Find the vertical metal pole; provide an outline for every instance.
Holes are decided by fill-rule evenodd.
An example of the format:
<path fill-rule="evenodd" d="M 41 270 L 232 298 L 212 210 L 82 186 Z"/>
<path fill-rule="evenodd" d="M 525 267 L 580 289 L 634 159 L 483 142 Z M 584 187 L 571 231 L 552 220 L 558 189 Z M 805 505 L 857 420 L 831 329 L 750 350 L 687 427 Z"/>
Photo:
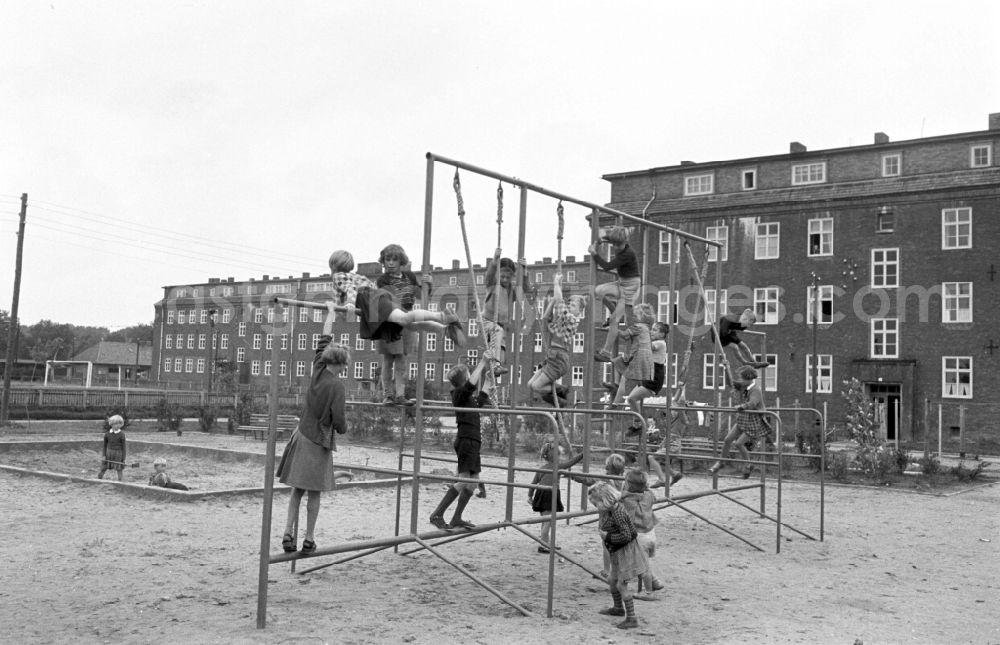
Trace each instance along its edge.
<path fill-rule="evenodd" d="M 773 418 L 776 426 L 779 439 L 776 443 L 778 456 L 777 479 L 776 508 L 776 553 L 780 553 L 781 545 L 782 492 L 783 476 L 783 443 L 780 439 L 782 429 L 779 416 L 775 415 Z"/>
<path fill-rule="evenodd" d="M 709 321 L 716 330 L 716 340 L 713 345 L 716 356 L 713 375 L 713 388 L 715 388 L 715 406 L 718 408 L 722 407 L 722 390 L 717 387 L 715 381 L 718 377 L 720 369 L 723 369 L 725 359 L 724 350 L 721 345 L 721 339 L 717 337 L 721 330 L 714 321 Z M 722 265 L 721 248 L 717 248 L 715 266 L 716 270 L 715 283 L 715 317 L 720 318 L 725 313 L 721 311 Z M 713 439 L 713 452 L 717 451 L 722 421 L 722 415 L 717 412 L 716 416 L 715 433 Z M 713 474 L 713 488 L 718 478 Z"/>
<path fill-rule="evenodd" d="M 683 412 L 674 413 L 668 408 L 673 404 L 675 393 L 673 383 L 677 380 L 680 359 L 678 358 L 671 369 L 672 358 L 675 354 L 674 338 L 677 329 L 671 312 L 668 307 L 667 321 L 668 331 L 666 339 L 666 347 L 667 358 L 664 372 L 665 378 L 667 410 L 667 416 L 665 420 L 666 430 L 663 437 L 665 447 L 669 444 L 672 433 L 676 432 L 674 425 L 674 419 L 682 419 Z M 674 257 L 679 258 L 679 250 L 678 244 L 680 239 L 674 232 L 669 232 L 669 251 L 667 259 L 669 297 L 671 302 L 678 307 L 678 317 L 680 311 L 679 302 L 673 303 L 674 295 L 677 291 L 677 269 L 681 263 L 673 264 Z M 670 470 L 670 463 L 669 448 L 667 448 L 666 463 L 666 468 Z M 670 482 L 668 477 L 665 488 L 669 496 Z M 696 324 L 696 320 L 692 319 L 688 322 L 692 326 Z M 677 383 L 678 387 L 684 388 L 683 384 Z M 691 271 L 696 271 L 696 267 L 691 267 Z M 683 347 L 684 353 L 689 348 Z"/>
<path fill-rule="evenodd" d="M 824 414 L 822 418 L 821 428 L 820 447 L 821 451 L 820 458 L 820 540 L 822 543 L 824 536 L 825 500 L 825 479 L 826 457 L 826 435 L 827 428 L 826 417 Z"/>
<path fill-rule="evenodd" d="M 520 381 L 521 355 L 524 323 L 527 319 L 527 309 L 529 304 L 526 299 L 520 313 L 520 325 L 511 325 L 508 343 L 514 354 L 514 358 L 510 375 L 510 404 L 513 408 L 519 405 L 523 389 Z M 520 259 L 525 257 L 526 224 L 528 191 L 526 187 L 519 186 L 519 204 L 517 258 L 515 273 L 515 286 L 523 285 L 526 268 L 521 266 Z M 508 421 L 508 456 L 507 481 L 512 484 L 515 478 L 516 442 L 520 432 L 520 417 L 516 414 Z M 505 520 L 509 522 L 513 518 L 514 488 L 509 486 L 506 488 L 505 511 Z"/>
<path fill-rule="evenodd" d="M 939 457 L 942 453 L 943 443 L 942 431 L 943 425 L 943 416 L 942 405 L 940 402 L 938 405 L 938 453 Z"/>
<path fill-rule="evenodd" d="M 596 261 L 592 255 L 588 264 L 589 295 L 591 301 L 589 309 L 590 313 L 589 320 L 585 317 L 583 322 L 587 330 L 584 336 L 584 358 L 585 364 L 593 364 L 590 368 L 584 370 L 584 401 L 585 409 L 595 409 L 594 400 L 594 369 L 603 369 L 603 363 L 599 364 L 593 363 L 592 358 L 596 342 L 596 333 L 594 323 L 598 320 L 597 316 L 599 309 L 602 305 L 598 303 L 594 293 L 597 277 Z M 584 414 L 583 435 L 583 472 L 589 472 L 591 455 L 591 443 L 593 414 Z M 600 213 L 595 209 L 591 211 L 590 220 L 591 243 L 596 244 L 599 238 Z M 589 501 L 586 487 L 581 487 L 581 496 L 580 509 L 587 510 Z"/>
<path fill-rule="evenodd" d="M 410 532 L 416 535 L 418 525 L 421 454 L 424 430 L 423 415 L 425 372 L 421 367 L 417 373 L 416 393 L 417 397 L 416 406 L 413 454 L 413 474 L 411 490 L 411 505 Z M 430 275 L 433 266 L 430 259 L 433 210 L 434 159 L 428 154 L 426 164 L 425 205 L 422 258 L 422 274 Z M 418 366 L 423 366 L 425 358 L 425 345 L 422 332 L 418 336 L 418 345 L 417 360 Z M 428 290 L 421 285 L 421 307 L 427 310 Z"/>
<path fill-rule="evenodd" d="M 269 378 L 270 391 L 269 404 L 269 424 L 264 479 L 264 495 L 260 543 L 258 582 L 257 628 L 262 629 L 266 626 L 267 596 L 271 519 L 272 514 L 275 455 L 275 443 L 277 426 L 278 394 L 277 362 L 278 354 L 278 343 L 272 341 L 271 358 L 271 372 Z"/>

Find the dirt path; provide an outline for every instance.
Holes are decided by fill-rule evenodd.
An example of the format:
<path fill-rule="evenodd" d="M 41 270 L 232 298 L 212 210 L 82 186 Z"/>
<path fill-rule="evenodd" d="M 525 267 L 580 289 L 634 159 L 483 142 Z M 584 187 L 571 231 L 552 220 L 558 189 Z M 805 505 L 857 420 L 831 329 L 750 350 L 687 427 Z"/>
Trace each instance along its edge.
<path fill-rule="evenodd" d="M 286 564 L 271 567 L 267 630 L 255 629 L 256 590 L 261 511 L 260 499 L 224 498 L 185 503 L 153 501 L 122 494 L 113 486 L 55 482 L 0 472 L 4 519 L 0 533 L 0 560 L 6 563 L 0 587 L 0 618 L 5 642 L 32 643 L 379 643 L 388 642 L 443 643 L 816 643 L 1000 643 L 1000 486 L 993 484 L 948 497 L 848 487 L 828 488 L 826 540 L 820 544 L 787 532 L 780 556 L 774 554 L 774 526 L 723 500 L 711 497 L 691 502 L 689 507 L 766 548 L 760 553 L 678 509 L 659 511 L 659 548 L 654 563 L 669 586 L 658 602 L 636 603 L 642 628 L 625 634 L 596 612 L 610 603 L 610 595 L 580 569 L 565 562 L 556 565 L 555 619 L 545 619 L 547 560 L 526 537 L 512 530 L 483 534 L 442 547 L 446 554 L 541 616 L 526 619 L 438 559 L 425 553 L 403 557 L 387 551 L 303 577 L 291 575 Z M 396 492 L 345 490 L 325 497 L 316 538 L 320 546 L 392 535 Z M 818 533 L 817 487 L 792 483 L 783 490 L 785 521 L 812 533 Z M 594 526 L 560 526 L 560 542 L 567 553 L 599 568 L 600 554 Z M 472 499 L 466 516 L 479 523 L 502 518 L 503 491 L 493 487 L 487 500 Z M 396 458 L 391 452 L 350 445 L 340 456 L 375 463 Z M 423 522 L 444 489 L 436 483 L 422 488 L 420 517 Z M 276 497 L 271 535 L 277 551 L 288 495 Z M 708 479 L 691 475 L 677 486 L 677 495 L 706 489 Z M 531 514 L 518 493 L 514 517 Z M 756 491 L 737 494 L 744 502 L 756 504 Z M 404 525 L 408 524 L 409 490 L 403 495 Z M 776 491 L 767 490 L 771 510 Z"/>

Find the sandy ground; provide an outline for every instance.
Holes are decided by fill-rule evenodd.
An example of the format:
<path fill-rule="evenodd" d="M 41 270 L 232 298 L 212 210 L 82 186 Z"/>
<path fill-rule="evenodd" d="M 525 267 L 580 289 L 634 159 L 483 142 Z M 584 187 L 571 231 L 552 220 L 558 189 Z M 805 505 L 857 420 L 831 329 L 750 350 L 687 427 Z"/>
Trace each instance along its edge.
<path fill-rule="evenodd" d="M 157 501 L 126 495 L 112 484 L 64 483 L 0 472 L 4 517 L 0 533 L 0 559 L 5 562 L 0 589 L 0 641 L 14 643 L 562 643 L 853 643 L 1000 644 L 1000 484 L 982 485 L 957 495 L 939 496 L 856 487 L 827 487 L 825 542 L 812 541 L 787 530 L 776 555 L 774 524 L 716 496 L 690 501 L 687 507 L 765 548 L 761 553 L 677 507 L 659 511 L 657 570 L 668 585 L 657 602 L 636 602 L 641 628 L 624 633 L 596 611 L 611 604 L 609 592 L 583 570 L 563 560 L 557 562 L 553 619 L 545 618 L 548 556 L 538 555 L 534 541 L 512 529 L 489 532 L 440 547 L 443 554 L 536 614 L 526 618 L 441 560 L 425 552 L 404 556 L 385 551 L 304 576 L 291 574 L 287 564 L 271 566 L 266 630 L 256 629 L 257 583 L 262 499 L 227 497 L 189 502 Z M 343 490 L 325 496 L 316 537 L 320 546 L 389 536 L 394 532 L 395 489 Z M 784 520 L 808 533 L 819 535 L 818 488 L 810 484 L 786 484 L 782 492 Z M 559 540 L 566 554 L 599 570 L 600 554 L 595 527 L 560 523 Z M 503 519 L 503 490 L 492 486 L 487 500 L 473 499 L 465 516 L 480 524 Z M 261 451 L 263 444 L 225 436 L 185 433 L 184 438 L 159 434 L 159 440 Z M 338 455 L 345 463 L 395 464 L 394 452 L 347 444 Z M 431 529 L 424 521 L 444 490 L 440 483 L 421 487 L 420 531 Z M 278 552 L 288 495 L 275 496 L 271 552 Z M 677 484 L 675 495 L 707 490 L 709 479 L 693 475 Z M 514 517 L 531 516 L 523 491 L 517 491 Z M 757 490 L 733 495 L 751 506 L 760 500 Z M 402 497 L 404 528 L 409 524 L 410 489 Z M 777 489 L 767 488 L 768 512 L 774 513 Z M 333 560 L 329 557 L 302 561 L 298 568 Z"/>

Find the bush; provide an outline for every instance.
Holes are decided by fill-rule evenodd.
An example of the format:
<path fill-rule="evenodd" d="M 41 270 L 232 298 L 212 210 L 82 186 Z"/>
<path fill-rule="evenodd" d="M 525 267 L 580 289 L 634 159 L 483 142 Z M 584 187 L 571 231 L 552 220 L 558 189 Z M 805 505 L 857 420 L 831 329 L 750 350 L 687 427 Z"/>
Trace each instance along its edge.
<path fill-rule="evenodd" d="M 158 403 L 154 411 L 158 424 L 158 431 L 176 431 L 179 437 L 182 433 L 180 428 L 183 418 L 181 407 L 175 404 L 170 403 L 166 397 L 162 397 Z"/>
<path fill-rule="evenodd" d="M 903 474 L 911 462 L 912 460 L 910 454 L 906 451 L 897 449 L 895 452 L 895 466 L 898 474 Z"/>
<path fill-rule="evenodd" d="M 826 467 L 829 474 L 835 481 L 844 482 L 848 480 L 850 459 L 846 453 L 836 452 L 830 454 L 826 461 Z"/>
<path fill-rule="evenodd" d="M 959 464 L 950 469 L 950 473 L 956 477 L 960 482 L 968 482 L 976 480 L 982 473 L 985 468 L 989 465 L 989 462 L 983 461 L 977 462 L 973 468 L 965 467 L 965 460 L 960 460 Z"/>
<path fill-rule="evenodd" d="M 239 425 L 244 425 L 249 424 L 251 415 L 257 411 L 254 397 L 252 392 L 244 391 L 239 394 L 238 402 L 234 414 Z"/>
<path fill-rule="evenodd" d="M 941 472 L 942 469 L 940 460 L 931 455 L 929 454 L 918 459 L 917 462 L 920 466 L 921 472 L 925 475 L 935 475 Z"/>
<path fill-rule="evenodd" d="M 201 430 L 204 432 L 209 432 L 217 426 L 218 410 L 213 406 L 201 406 L 197 408 L 197 416 Z"/>

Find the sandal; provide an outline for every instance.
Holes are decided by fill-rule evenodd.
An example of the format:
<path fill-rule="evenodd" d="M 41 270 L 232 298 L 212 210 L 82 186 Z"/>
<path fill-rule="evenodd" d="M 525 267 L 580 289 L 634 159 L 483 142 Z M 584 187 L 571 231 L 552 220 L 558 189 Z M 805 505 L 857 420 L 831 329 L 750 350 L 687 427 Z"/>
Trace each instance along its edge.
<path fill-rule="evenodd" d="M 302 546 L 300 553 L 303 555 L 307 555 L 311 554 L 316 551 L 316 543 L 312 540 L 304 540 Z"/>
<path fill-rule="evenodd" d="M 282 547 L 284 552 L 287 553 L 295 552 L 297 550 L 295 538 L 291 535 L 287 533 L 283 535 L 282 542 Z"/>

